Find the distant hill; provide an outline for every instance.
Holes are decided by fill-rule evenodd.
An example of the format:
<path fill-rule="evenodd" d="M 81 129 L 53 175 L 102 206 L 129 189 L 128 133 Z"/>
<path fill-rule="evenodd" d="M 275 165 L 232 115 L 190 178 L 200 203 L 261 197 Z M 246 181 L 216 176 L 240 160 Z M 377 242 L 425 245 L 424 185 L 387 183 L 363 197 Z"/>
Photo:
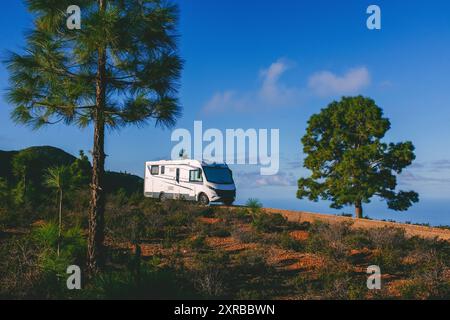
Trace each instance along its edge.
<path fill-rule="evenodd" d="M 13 156 L 19 152 L 15 151 L 1 151 L 0 149 L 0 177 L 2 178 L 6 178 L 7 180 L 11 180 L 12 178 L 12 170 L 11 165 Z"/>
<path fill-rule="evenodd" d="M 20 153 L 26 153 L 35 160 L 33 162 L 36 167 L 36 170 L 42 171 L 50 167 L 64 165 L 70 165 L 78 158 L 58 148 L 49 146 L 38 146 L 16 151 L 4 151 L 0 150 L 0 178 L 4 178 L 10 183 L 14 182 L 14 177 L 12 167 L 13 158 Z M 135 175 L 119 172 L 107 171 L 105 177 L 105 188 L 107 192 L 114 192 L 120 189 L 123 189 L 129 193 L 141 192 L 143 187 L 143 179 Z"/>

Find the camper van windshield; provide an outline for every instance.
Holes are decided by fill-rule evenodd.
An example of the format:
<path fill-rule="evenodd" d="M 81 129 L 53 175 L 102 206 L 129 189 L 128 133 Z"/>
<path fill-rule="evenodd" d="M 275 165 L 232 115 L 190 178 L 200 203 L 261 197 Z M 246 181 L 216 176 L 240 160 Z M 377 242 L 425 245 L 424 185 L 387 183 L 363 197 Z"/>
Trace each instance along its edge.
<path fill-rule="evenodd" d="M 206 176 L 207 181 L 212 182 L 210 183 L 225 184 L 234 184 L 231 172 L 228 168 L 220 168 L 204 166 L 203 170 Z"/>

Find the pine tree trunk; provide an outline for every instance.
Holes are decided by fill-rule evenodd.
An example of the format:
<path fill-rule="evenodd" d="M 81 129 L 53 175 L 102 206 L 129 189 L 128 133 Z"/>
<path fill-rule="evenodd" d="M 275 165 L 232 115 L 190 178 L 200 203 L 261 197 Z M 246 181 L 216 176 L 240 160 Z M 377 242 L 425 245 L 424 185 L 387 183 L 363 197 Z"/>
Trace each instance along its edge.
<path fill-rule="evenodd" d="M 356 218 L 360 219 L 363 218 L 363 210 L 361 201 L 357 201 L 355 204 L 355 214 Z"/>
<path fill-rule="evenodd" d="M 88 271 L 91 276 L 101 270 L 104 264 L 104 250 L 103 246 L 104 234 L 104 212 L 105 208 L 104 181 L 104 170 L 105 158 L 104 147 L 105 119 L 106 87 L 106 48 L 98 48 L 98 66 L 96 82 L 96 107 L 94 113 L 94 135 L 93 158 L 93 167 L 91 187 L 91 198 L 89 216 L 88 262 Z M 106 4 L 106 0 L 99 0 L 99 10 L 104 11 Z"/>

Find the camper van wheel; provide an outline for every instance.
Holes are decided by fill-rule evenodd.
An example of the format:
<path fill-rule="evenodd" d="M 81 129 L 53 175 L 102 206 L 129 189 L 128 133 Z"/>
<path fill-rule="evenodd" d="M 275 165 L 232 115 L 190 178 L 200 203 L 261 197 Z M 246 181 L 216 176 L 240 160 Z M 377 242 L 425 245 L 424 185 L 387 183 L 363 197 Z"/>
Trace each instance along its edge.
<path fill-rule="evenodd" d="M 163 192 L 161 192 L 159 196 L 159 201 L 162 202 L 166 201 L 168 199 L 166 194 Z"/>
<path fill-rule="evenodd" d="M 198 200 L 199 204 L 207 206 L 209 203 L 210 202 L 208 196 L 206 194 L 202 193 L 198 196 Z"/>
<path fill-rule="evenodd" d="M 225 200 L 223 201 L 224 205 L 228 206 L 232 206 L 234 202 L 235 201 L 231 199 L 229 200 Z"/>

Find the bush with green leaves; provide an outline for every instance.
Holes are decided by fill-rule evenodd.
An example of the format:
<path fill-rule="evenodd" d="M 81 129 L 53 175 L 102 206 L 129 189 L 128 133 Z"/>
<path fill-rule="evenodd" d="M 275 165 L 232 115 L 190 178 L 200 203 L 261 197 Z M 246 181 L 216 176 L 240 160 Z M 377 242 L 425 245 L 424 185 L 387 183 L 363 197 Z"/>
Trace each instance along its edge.
<path fill-rule="evenodd" d="M 60 246 L 61 244 L 59 256 L 57 251 L 58 239 L 58 226 L 53 223 L 47 223 L 33 230 L 32 237 L 40 249 L 39 260 L 40 267 L 46 272 L 53 274 L 58 277 L 66 276 L 67 267 L 74 264 L 79 265 L 83 265 L 86 254 L 86 247 L 87 243 L 82 230 L 78 227 L 71 228 L 62 232 Z"/>
<path fill-rule="evenodd" d="M 178 235 L 178 230 L 176 227 L 172 226 L 168 226 L 164 228 L 164 234 L 163 245 L 165 248 L 169 248 L 171 247 L 179 240 Z"/>
<path fill-rule="evenodd" d="M 0 249 L 0 297 L 13 298 L 51 299 L 68 297 L 65 278 L 67 267 L 74 264 L 84 267 L 86 252 L 86 242 L 81 229 L 76 227 L 68 229 L 62 233 L 60 255 L 57 254 L 58 232 L 58 226 L 53 223 L 48 223 L 34 229 L 31 233 L 3 240 Z"/>
<path fill-rule="evenodd" d="M 346 243 L 353 249 L 359 249 L 370 248 L 372 243 L 367 234 L 366 230 L 358 229 L 354 229 L 351 233 L 347 235 L 346 239 Z"/>
<path fill-rule="evenodd" d="M 343 261 L 336 263 L 336 261 L 331 261 L 319 270 L 317 278 L 313 288 L 318 291 L 318 295 L 323 299 L 344 300 L 355 300 L 364 299 L 368 291 L 366 285 L 366 276 L 364 275 L 355 274 L 351 265 Z"/>
<path fill-rule="evenodd" d="M 1 209 L 0 207 L 0 225 L 11 228 L 27 228 L 35 221 L 43 217 L 43 214 L 40 213 L 39 210 L 30 203 L 25 203 L 19 206 L 13 205 L 7 208 Z M 56 212 L 53 208 L 48 208 L 48 212 L 46 216 L 50 217 L 54 217 Z"/>
<path fill-rule="evenodd" d="M 240 289 L 237 293 L 235 298 L 238 300 L 262 300 L 266 297 L 265 296 L 261 290 L 253 289 Z"/>
<path fill-rule="evenodd" d="M 6 179 L 0 177 L 0 211 L 1 209 L 5 209 L 7 208 L 10 201 L 10 191 Z"/>
<path fill-rule="evenodd" d="M 239 272 L 241 274 L 249 274 L 255 276 L 262 276 L 268 273 L 270 269 L 269 265 L 267 263 L 265 256 L 265 252 L 261 250 L 250 250 L 248 251 L 244 251 L 238 254 L 235 258 L 235 267 Z"/>
<path fill-rule="evenodd" d="M 230 229 L 231 231 L 231 226 L 225 222 L 224 221 L 220 221 L 220 222 L 208 224 L 205 225 L 205 231 L 208 236 L 213 237 L 225 238 L 230 236 L 231 234 Z"/>
<path fill-rule="evenodd" d="M 30 298 L 34 297 L 38 298 L 37 294 L 33 294 L 38 286 L 42 278 L 42 271 L 38 266 L 38 255 L 39 251 L 36 244 L 31 237 L 19 236 L 2 239 L 0 247 L 0 299 L 23 298 Z"/>
<path fill-rule="evenodd" d="M 260 241 L 263 237 L 263 235 L 259 232 L 253 229 L 247 230 L 238 227 L 234 227 L 231 232 L 231 236 L 236 239 L 243 243 L 254 243 Z"/>
<path fill-rule="evenodd" d="M 202 294 L 206 298 L 220 298 L 226 296 L 228 287 L 227 286 L 228 273 L 227 269 L 230 259 L 229 254 L 223 251 L 212 251 L 214 252 L 201 253 L 196 256 L 196 265 L 193 276 L 194 285 Z"/>
<path fill-rule="evenodd" d="M 195 250 L 199 250 L 206 249 L 207 247 L 206 240 L 206 236 L 202 234 L 188 239 L 183 243 L 188 246 L 190 248 Z"/>
<path fill-rule="evenodd" d="M 253 213 L 253 218 L 252 225 L 257 231 L 264 232 L 275 232 L 280 230 L 284 227 L 287 227 L 287 219 L 280 214 L 270 214 L 263 212 Z"/>
<path fill-rule="evenodd" d="M 380 266 L 382 271 L 388 273 L 400 273 L 404 271 L 405 267 L 403 260 L 409 248 L 409 242 L 405 235 L 405 231 L 403 229 L 388 227 L 376 228 L 367 230 L 368 237 L 371 242 L 371 246 L 374 251 L 370 261 L 372 264 Z"/>
<path fill-rule="evenodd" d="M 330 224 L 322 222 L 316 222 L 311 225 L 309 232 L 309 236 L 306 242 L 306 247 L 309 252 L 316 253 L 321 253 L 335 260 L 345 259 L 349 255 L 350 248 L 347 242 L 347 238 L 351 233 L 350 227 L 352 223 L 332 223 Z"/>
<path fill-rule="evenodd" d="M 190 211 L 184 212 L 186 211 L 176 211 L 172 213 L 170 213 L 167 217 L 167 223 L 172 226 L 179 227 L 186 227 L 193 223 L 193 220 L 195 216 Z"/>
<path fill-rule="evenodd" d="M 263 206 L 261 202 L 257 199 L 255 198 L 251 198 L 249 199 L 248 199 L 245 205 L 245 206 L 253 212 L 256 212 L 260 210 Z"/>
<path fill-rule="evenodd" d="M 182 277 L 179 273 L 171 269 L 161 269 L 150 267 L 143 267 L 138 278 L 134 272 L 127 270 L 123 270 L 111 271 L 99 274 L 94 280 L 93 284 L 85 290 L 84 295 L 86 298 L 107 299 L 149 299 L 153 300 L 172 299 L 193 299 L 201 297 L 196 292 L 193 287 L 189 286 L 189 282 L 187 278 Z"/>
<path fill-rule="evenodd" d="M 243 207 L 234 207 L 233 209 L 229 209 L 225 210 L 221 209 L 216 212 L 217 217 L 219 217 L 227 221 L 227 220 L 234 223 L 250 223 L 252 220 L 252 213 L 249 208 Z"/>
<path fill-rule="evenodd" d="M 406 249 L 407 243 L 406 239 L 405 230 L 400 228 L 388 227 L 381 228 L 374 228 L 367 230 L 367 235 L 371 242 L 373 247 L 379 249 L 391 248 Z"/>
<path fill-rule="evenodd" d="M 284 249 L 297 251 L 301 251 L 304 249 L 304 245 L 299 241 L 295 239 L 291 236 L 289 232 L 285 231 L 278 235 L 277 234 L 277 239 L 276 239 L 279 246 Z"/>
<path fill-rule="evenodd" d="M 450 247 L 447 242 L 447 249 L 436 250 L 435 246 L 439 242 L 430 242 L 427 240 L 422 240 L 423 244 L 427 243 L 430 245 L 425 245 L 421 248 L 417 248 L 408 255 L 409 259 L 413 263 L 408 271 L 411 277 L 409 281 L 404 284 L 400 289 L 403 297 L 409 299 L 450 299 L 450 262 L 447 255 L 448 247 Z"/>
<path fill-rule="evenodd" d="M 398 290 L 402 299 L 411 300 L 420 300 L 425 299 L 425 297 L 424 293 L 427 289 L 424 283 L 416 280 L 411 280 L 401 285 Z"/>

